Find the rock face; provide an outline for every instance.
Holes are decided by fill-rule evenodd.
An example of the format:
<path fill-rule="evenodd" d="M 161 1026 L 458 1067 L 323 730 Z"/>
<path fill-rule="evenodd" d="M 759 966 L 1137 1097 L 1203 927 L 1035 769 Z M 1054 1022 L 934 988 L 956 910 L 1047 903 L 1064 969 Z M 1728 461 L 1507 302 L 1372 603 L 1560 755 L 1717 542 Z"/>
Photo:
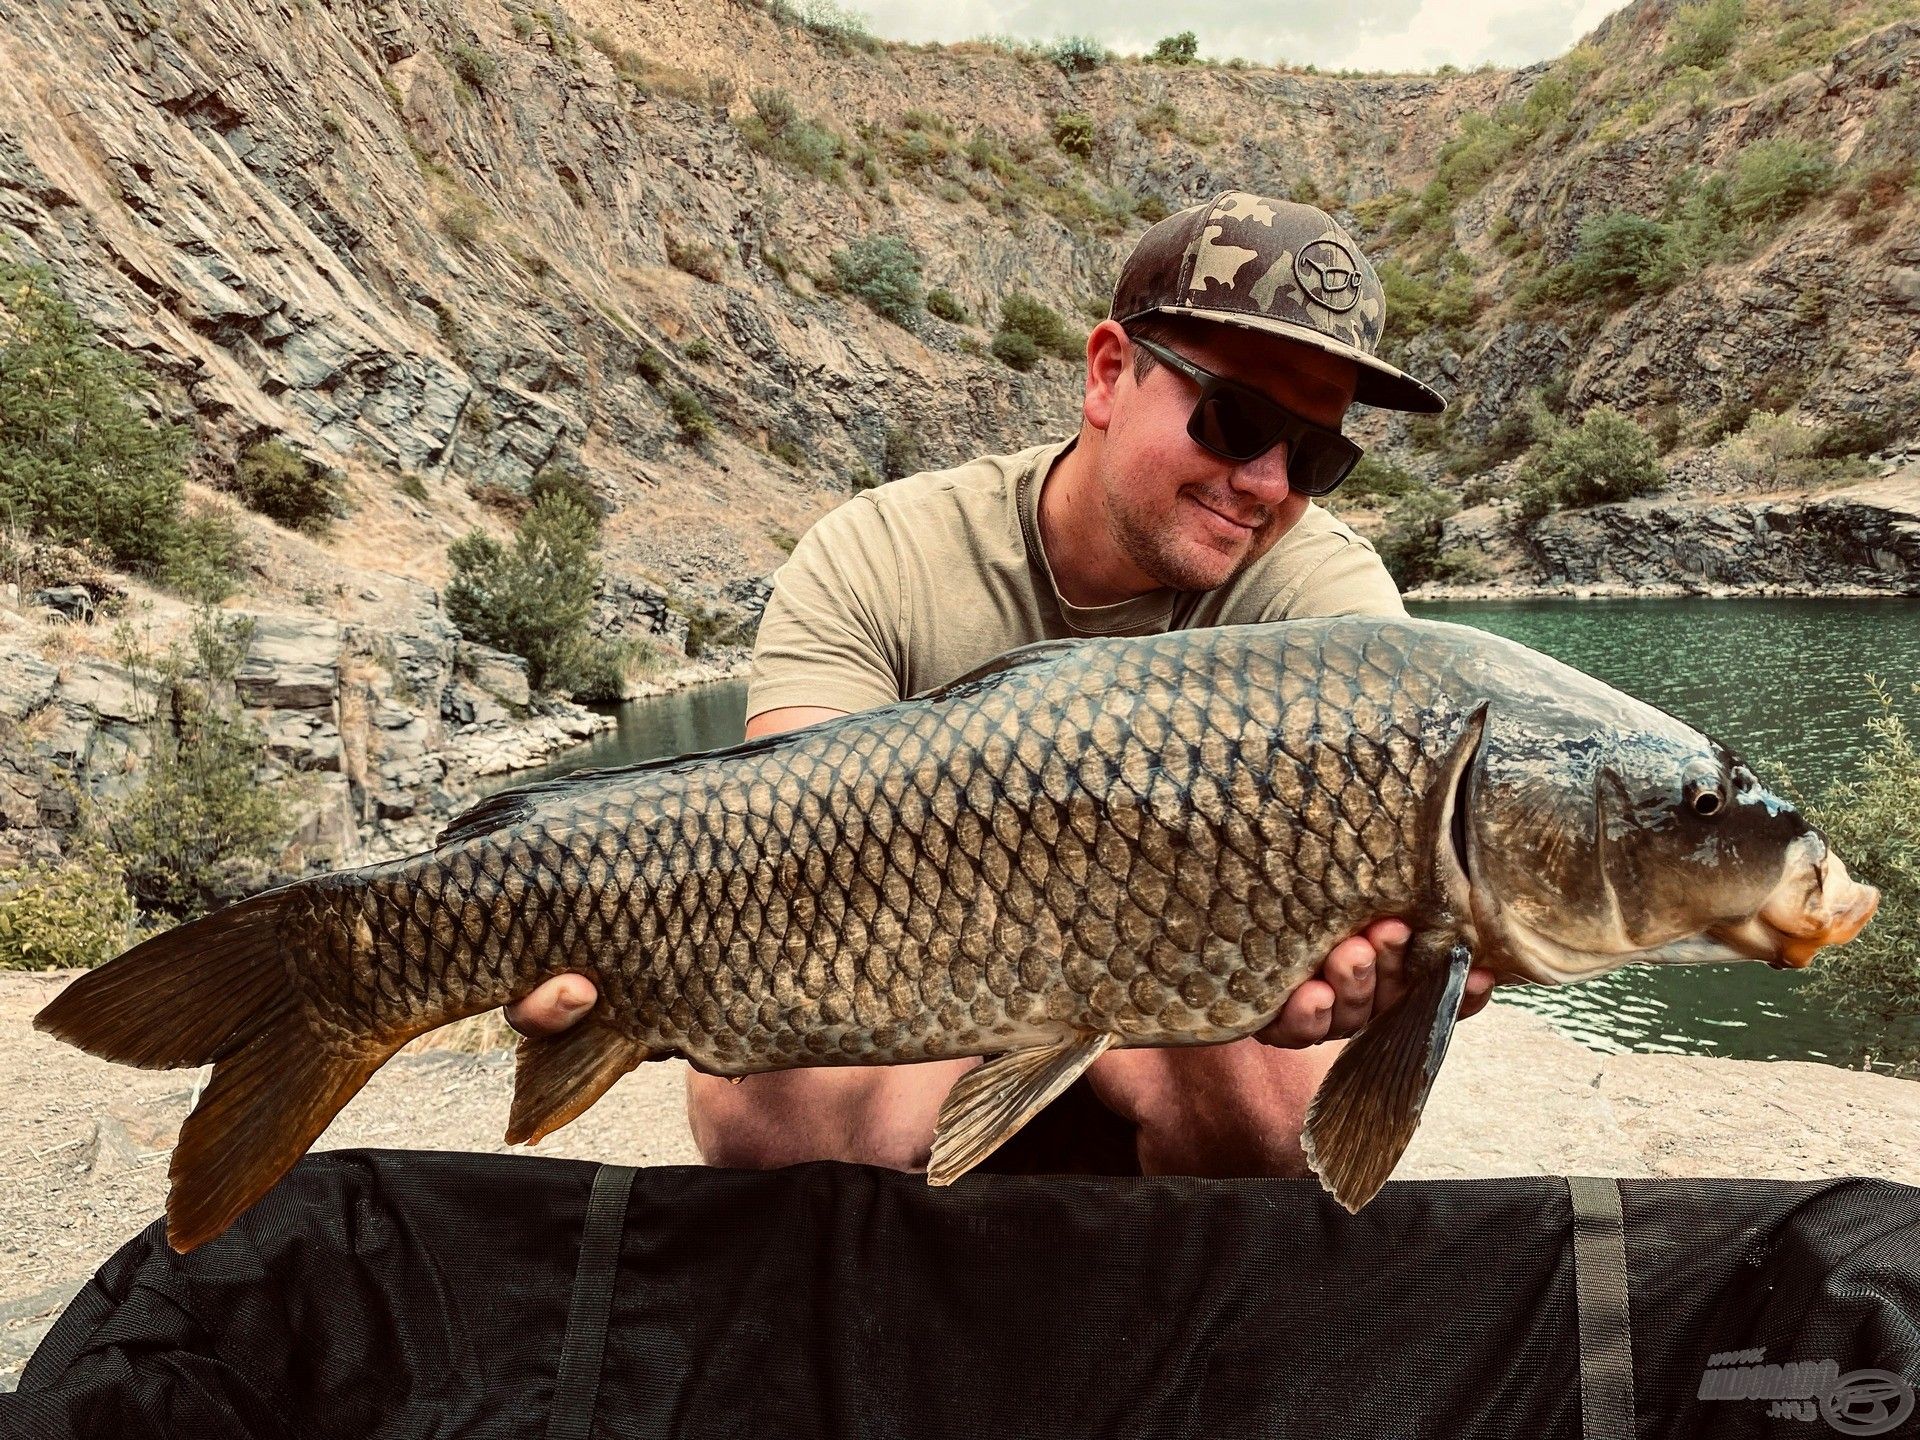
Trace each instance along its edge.
<path fill-rule="evenodd" d="M 1920 596 L 1920 468 L 1919 464 L 1898 475 L 1821 494 L 1785 498 L 1709 496 L 1659 497 L 1552 514 L 1535 526 L 1517 560 L 1499 580 L 1482 585 L 1431 585 L 1414 592 L 1425 599 L 1514 593 Z M 1479 507 L 1448 521 L 1445 544 L 1479 551 L 1492 558 L 1513 546 L 1511 525 L 1491 507 Z"/>
<path fill-rule="evenodd" d="M 251 629 L 233 681 L 235 695 L 267 740 L 261 784 L 286 784 L 294 821 L 281 872 L 362 862 L 425 845 L 444 819 L 471 803 L 483 779 L 540 763 L 613 723 L 575 705 L 531 697 L 523 660 L 461 640 L 444 617 L 428 609 L 403 628 L 348 626 L 311 616 L 230 612 L 230 619 Z M 156 718 L 155 679 L 95 656 L 54 663 L 10 647 L 0 657 L 0 829 L 0 865 L 24 856 L 51 857 L 61 852 L 79 796 L 109 801 L 140 784 Z"/>

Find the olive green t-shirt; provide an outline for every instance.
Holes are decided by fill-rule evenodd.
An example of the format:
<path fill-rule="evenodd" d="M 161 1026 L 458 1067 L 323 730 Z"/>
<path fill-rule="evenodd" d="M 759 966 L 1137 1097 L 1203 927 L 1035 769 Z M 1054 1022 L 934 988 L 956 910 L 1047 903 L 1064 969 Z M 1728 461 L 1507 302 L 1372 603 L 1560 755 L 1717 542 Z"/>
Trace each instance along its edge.
<path fill-rule="evenodd" d="M 1371 545 L 1334 517 L 1313 504 L 1265 555 L 1224 586 L 1206 592 L 1157 591 L 1104 607 L 1074 607 L 1059 595 L 1039 537 L 1038 494 L 1053 464 L 1074 442 L 1069 439 L 902 479 L 857 496 L 816 522 L 773 577 L 773 592 L 758 630 L 749 685 L 748 716 L 786 706 L 821 706 L 852 712 L 887 704 L 948 682 L 1011 648 L 1040 640 L 1078 636 L 1134 635 L 1217 625 L 1351 614 L 1404 615 L 1399 594 Z"/>

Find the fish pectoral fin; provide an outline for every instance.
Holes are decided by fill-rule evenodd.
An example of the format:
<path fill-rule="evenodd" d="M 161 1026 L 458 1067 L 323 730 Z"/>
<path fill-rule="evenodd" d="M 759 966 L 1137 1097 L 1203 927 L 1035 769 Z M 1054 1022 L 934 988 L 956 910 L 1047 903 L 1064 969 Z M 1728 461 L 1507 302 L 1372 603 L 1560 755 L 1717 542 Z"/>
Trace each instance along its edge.
<path fill-rule="evenodd" d="M 646 1048 L 591 1012 L 586 1018 L 556 1035 L 522 1038 L 516 1050 L 515 1086 L 505 1139 L 508 1144 L 533 1144 L 576 1118 L 595 1103 L 624 1074 L 652 1056 Z"/>
<path fill-rule="evenodd" d="M 946 1186 L 977 1165 L 1076 1080 L 1116 1041 L 1116 1035 L 1105 1033 L 1070 1038 L 1051 1046 L 1015 1050 L 996 1057 L 963 1075 L 953 1086 L 939 1111 L 927 1174 L 930 1185 Z"/>
<path fill-rule="evenodd" d="M 1357 1212 L 1385 1183 L 1412 1138 L 1454 1028 L 1472 958 L 1467 946 L 1449 937 L 1421 935 L 1411 945 L 1407 962 L 1414 977 L 1400 1002 L 1350 1041 L 1322 1082 L 1310 1104 L 1302 1138 L 1307 1159 L 1324 1186 L 1350 1212 Z"/>

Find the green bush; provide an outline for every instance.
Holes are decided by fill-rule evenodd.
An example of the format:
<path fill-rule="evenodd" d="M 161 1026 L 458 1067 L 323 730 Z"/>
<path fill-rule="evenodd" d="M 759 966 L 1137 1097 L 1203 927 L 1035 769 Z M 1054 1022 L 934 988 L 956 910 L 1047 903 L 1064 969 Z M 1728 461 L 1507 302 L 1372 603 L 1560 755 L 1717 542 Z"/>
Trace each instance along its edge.
<path fill-rule="evenodd" d="M 56 539 L 98 541 L 120 566 L 152 577 L 161 574 L 177 542 L 183 478 L 180 466 L 190 440 L 184 427 L 150 424 L 140 411 L 146 376 L 132 360 L 97 343 L 72 307 L 59 295 L 49 271 L 0 259 L 0 517 Z"/>
<path fill-rule="evenodd" d="M 891 481 L 917 472 L 923 468 L 923 454 L 918 437 L 913 430 L 899 426 L 889 426 L 884 438 L 881 469 L 885 480 Z"/>
<path fill-rule="evenodd" d="M 689 361 L 699 364 L 709 363 L 714 357 L 715 350 L 711 342 L 700 336 L 695 336 L 681 347 L 682 353 Z"/>
<path fill-rule="evenodd" d="M 1568 263 L 1567 280 L 1580 291 L 1604 294 L 1653 293 L 1655 283 L 1670 282 L 1671 271 L 1663 261 L 1674 240 L 1671 226 L 1625 211 L 1614 211 L 1587 219 L 1579 229 L 1575 252 Z"/>
<path fill-rule="evenodd" d="M 847 151 L 843 139 L 831 129 L 803 116 L 785 91 L 775 88 L 754 89 L 750 97 L 756 113 L 741 118 L 736 125 L 749 146 L 776 160 L 815 177 L 834 178 L 841 174 L 841 160 Z"/>
<path fill-rule="evenodd" d="M 1444 523 L 1458 508 L 1454 498 L 1433 487 L 1424 485 L 1400 497 L 1391 511 L 1388 524 L 1374 542 L 1380 558 L 1400 589 L 1408 589 L 1437 577 L 1443 547 Z"/>
<path fill-rule="evenodd" d="M 1663 66 L 1670 69 L 1692 66 L 1710 70 L 1731 53 L 1739 37 L 1743 15 L 1743 0 L 1705 0 L 1701 3 L 1680 6 L 1674 13 L 1669 32 L 1669 41 L 1659 57 Z"/>
<path fill-rule="evenodd" d="M 1045 58 L 1063 72 L 1070 74 L 1093 70 L 1110 59 L 1110 52 L 1094 38 L 1085 36 L 1068 36 L 1055 41 L 1044 49 Z"/>
<path fill-rule="evenodd" d="M 1055 310 L 1036 298 L 1016 290 L 1003 297 L 1001 302 L 1000 331 L 1024 335 L 1038 351 L 1069 361 L 1080 359 L 1084 354 L 1086 337 L 1070 328 Z"/>
<path fill-rule="evenodd" d="M 1349 500 L 1383 497 L 1395 498 L 1412 494 L 1427 488 L 1426 483 L 1412 472 L 1372 453 L 1362 456 L 1337 493 Z"/>
<path fill-rule="evenodd" d="M 858 297 L 883 316 L 908 329 L 922 305 L 921 276 L 922 261 L 906 240 L 895 235 L 865 237 L 844 250 L 834 251 L 829 260 L 841 289 Z"/>
<path fill-rule="evenodd" d="M 642 343 L 636 351 L 633 363 L 634 372 L 650 385 L 658 387 L 668 375 L 666 362 L 658 350 L 649 344 Z"/>
<path fill-rule="evenodd" d="M 187 643 L 156 659 L 126 646 L 123 656 L 135 674 L 146 676 L 155 700 L 149 753 L 140 787 L 105 814 L 105 830 L 125 867 L 128 886 L 143 905 L 179 915 L 196 915 L 260 886 L 284 844 L 290 827 L 285 785 L 262 786 L 256 776 L 266 757 L 265 737 L 233 698 L 232 683 L 251 641 L 252 623 L 205 609 L 196 618 Z"/>
<path fill-rule="evenodd" d="M 1197 38 L 1194 31 L 1188 30 L 1172 36 L 1164 37 L 1157 42 L 1149 58 L 1156 63 L 1182 65 L 1195 63 L 1197 56 Z"/>
<path fill-rule="evenodd" d="M 970 324 L 971 316 L 962 303 L 945 288 L 937 288 L 927 294 L 925 306 L 928 312 L 936 317 L 954 324 Z"/>
<path fill-rule="evenodd" d="M 93 966 L 113 957 L 129 944 L 133 914 L 124 868 L 117 855 L 99 842 L 78 841 L 58 860 L 0 869 L 0 970 L 32 970 Z"/>
<path fill-rule="evenodd" d="M 1534 522 L 1556 508 L 1578 508 L 1628 499 L 1660 489 L 1664 482 L 1654 439 L 1631 418 L 1603 405 L 1587 411 L 1578 427 L 1566 427 L 1534 449 L 1521 471 L 1519 491 L 1521 519 Z"/>
<path fill-rule="evenodd" d="M 591 519 L 597 530 L 603 517 L 600 501 L 584 475 L 574 467 L 561 461 L 550 461 L 535 473 L 528 486 L 527 499 L 529 507 L 536 507 L 550 497 L 562 497 L 576 506 Z"/>
<path fill-rule="evenodd" d="M 658 667 L 661 656 L 653 646 L 643 641 L 612 641 L 594 637 L 583 639 L 567 667 L 561 687 L 568 691 L 573 699 L 585 703 L 614 703 L 626 699 L 630 682 Z"/>
<path fill-rule="evenodd" d="M 484 91 L 498 76 L 499 62 L 495 57 L 478 47 L 464 43 L 456 43 L 451 49 L 451 68 L 461 82 L 475 91 Z"/>
<path fill-rule="evenodd" d="M 1729 200 L 1734 215 L 1754 226 L 1771 226 L 1789 217 L 1833 184 L 1833 165 L 1827 156 L 1788 136 L 1758 141 L 1744 149 L 1737 158 Z"/>
<path fill-rule="evenodd" d="M 1881 713 L 1869 723 L 1872 744 L 1863 757 L 1859 779 L 1831 787 L 1806 809 L 1855 877 L 1878 887 L 1883 892 L 1879 911 L 1863 933 L 1849 944 L 1826 952 L 1810 974 L 1809 996 L 1884 1029 L 1885 1048 L 1879 1052 L 1910 1071 L 1920 1066 L 1920 746 L 1893 707 L 1891 693 L 1871 679 Z"/>
<path fill-rule="evenodd" d="M 1063 153 L 1081 158 L 1089 157 L 1093 152 L 1096 134 L 1096 124 L 1092 116 L 1081 112 L 1065 112 L 1054 117 L 1050 132 L 1053 142 Z"/>
<path fill-rule="evenodd" d="M 511 545 L 503 545 L 482 530 L 472 531 L 449 546 L 450 576 L 444 597 L 448 616 L 465 637 L 526 658 L 530 685 L 543 691 L 564 679 L 581 655 L 601 568 L 593 550 L 598 528 L 594 517 L 564 494 L 550 494 L 535 505 L 517 529 Z"/>
<path fill-rule="evenodd" d="M 1030 337 L 1021 332 L 1002 330 L 993 335 L 989 352 L 1011 368 L 1022 372 L 1031 370 L 1038 361 L 1040 352 Z"/>
<path fill-rule="evenodd" d="M 664 247 L 667 260 L 671 266 L 711 283 L 718 283 L 724 275 L 724 255 L 720 248 L 697 240 L 686 239 L 670 231 L 665 236 Z"/>
<path fill-rule="evenodd" d="M 679 437 L 684 443 L 698 444 L 710 438 L 717 431 L 714 419 L 697 393 L 685 387 L 678 387 L 668 395 L 668 411 L 677 428 Z"/>
<path fill-rule="evenodd" d="M 334 520 L 345 513 L 342 479 L 337 472 L 307 460 L 279 440 L 270 439 L 251 445 L 243 452 L 234 474 L 234 488 L 248 508 L 291 529 L 310 534 L 323 534 Z"/>
<path fill-rule="evenodd" d="M 185 510 L 176 526 L 173 543 L 159 578 L 170 588 L 201 603 L 214 606 L 237 591 L 244 568 L 244 541 L 230 514 L 217 507 L 196 505 Z"/>

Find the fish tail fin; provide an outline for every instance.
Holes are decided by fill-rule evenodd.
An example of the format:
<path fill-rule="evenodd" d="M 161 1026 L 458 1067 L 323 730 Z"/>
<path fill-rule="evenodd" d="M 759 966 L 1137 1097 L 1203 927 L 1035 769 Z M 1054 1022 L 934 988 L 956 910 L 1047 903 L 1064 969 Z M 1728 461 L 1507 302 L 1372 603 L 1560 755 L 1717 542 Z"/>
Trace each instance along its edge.
<path fill-rule="evenodd" d="M 214 1064 L 213 1076 L 183 1128 L 170 1165 L 169 1244 L 183 1252 L 218 1234 L 277 1181 L 400 1043 L 372 1038 L 352 1049 L 325 1040 L 309 1022 L 287 974 L 282 953 L 283 921 L 301 886 L 272 891 L 158 935 L 75 981 L 35 1016 L 35 1027 L 101 1058 L 145 1068 L 165 1069 Z"/>
<path fill-rule="evenodd" d="M 184 1124 L 170 1162 L 168 1210 L 168 1245 L 182 1254 L 215 1237 L 272 1188 L 328 1126 L 334 1117 L 398 1048 L 400 1042 L 344 1051 L 325 1045 L 292 1001 L 243 1047 L 217 1062 L 200 1100 Z"/>
<path fill-rule="evenodd" d="M 180 1068 L 215 1062 L 237 1049 L 295 1001 L 278 949 L 284 908 L 295 891 L 292 887 L 262 894 L 153 937 L 106 964 L 77 978 L 35 1016 L 34 1027 L 101 1058 L 148 1069 Z"/>

